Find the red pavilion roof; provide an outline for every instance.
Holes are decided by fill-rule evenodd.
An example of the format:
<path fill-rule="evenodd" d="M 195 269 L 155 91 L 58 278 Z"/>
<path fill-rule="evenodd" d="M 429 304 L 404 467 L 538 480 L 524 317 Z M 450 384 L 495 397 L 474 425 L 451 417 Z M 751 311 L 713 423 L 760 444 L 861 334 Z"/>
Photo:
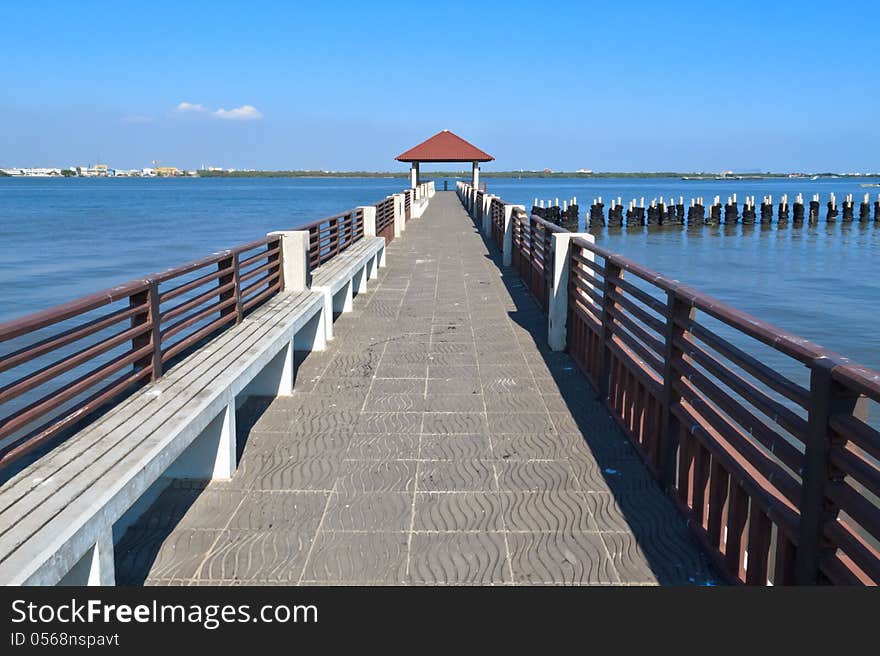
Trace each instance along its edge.
<path fill-rule="evenodd" d="M 394 158 L 402 162 L 466 162 L 471 161 L 486 162 L 494 160 L 494 158 L 448 130 L 444 130 Z"/>

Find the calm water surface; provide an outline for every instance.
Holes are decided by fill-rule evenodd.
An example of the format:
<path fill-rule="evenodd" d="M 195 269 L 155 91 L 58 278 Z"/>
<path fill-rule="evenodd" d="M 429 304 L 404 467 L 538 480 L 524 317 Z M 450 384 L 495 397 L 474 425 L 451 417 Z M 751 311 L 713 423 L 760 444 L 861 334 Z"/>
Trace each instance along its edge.
<path fill-rule="evenodd" d="M 406 179 L 63 179 L 6 179 L 0 179 L 0 322 L 24 314 L 225 248 L 255 239 L 272 230 L 287 229 L 362 204 L 371 204 L 404 187 Z M 650 267 L 702 289 L 731 304 L 875 368 L 880 368 L 880 259 L 880 224 L 824 224 L 824 204 L 830 191 L 836 193 L 839 203 L 847 193 L 854 193 L 857 203 L 866 190 L 875 198 L 878 190 L 861 189 L 854 180 L 684 181 L 673 179 L 489 179 L 485 180 L 489 190 L 509 201 L 531 206 L 534 197 L 567 199 L 577 195 L 583 216 L 594 196 L 622 198 L 672 196 L 704 196 L 708 202 L 715 195 L 761 196 L 803 193 L 806 200 L 820 192 L 823 205 L 821 224 L 814 227 L 715 226 L 696 229 L 666 228 L 606 229 L 596 234 L 598 242 Z"/>

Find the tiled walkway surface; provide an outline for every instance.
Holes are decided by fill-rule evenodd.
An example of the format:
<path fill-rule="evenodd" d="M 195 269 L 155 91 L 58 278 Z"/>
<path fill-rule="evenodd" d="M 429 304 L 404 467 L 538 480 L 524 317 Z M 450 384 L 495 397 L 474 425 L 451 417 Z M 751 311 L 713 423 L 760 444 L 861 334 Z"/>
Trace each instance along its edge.
<path fill-rule="evenodd" d="M 173 486 L 117 546 L 117 583 L 180 584 L 608 584 L 705 583 L 711 576 L 683 523 L 648 475 L 569 357 L 545 348 L 546 322 L 512 270 L 501 269 L 453 193 L 437 193 L 424 217 L 410 222 L 405 233 L 388 248 L 388 266 L 335 325 L 336 337 L 327 351 L 309 355 L 299 366 L 293 397 L 251 401 L 239 414 L 239 440 L 247 439 L 234 480 L 200 489 Z"/>

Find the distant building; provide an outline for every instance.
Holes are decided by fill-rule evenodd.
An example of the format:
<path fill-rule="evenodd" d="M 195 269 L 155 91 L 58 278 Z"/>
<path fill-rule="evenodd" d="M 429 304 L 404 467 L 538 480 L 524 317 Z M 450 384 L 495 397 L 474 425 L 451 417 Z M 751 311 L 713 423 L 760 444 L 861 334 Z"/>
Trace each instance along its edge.
<path fill-rule="evenodd" d="M 161 177 L 171 177 L 181 175 L 181 171 L 175 167 L 155 167 L 155 175 Z"/>
<path fill-rule="evenodd" d="M 144 177 L 154 177 L 156 174 L 155 169 L 151 168 L 142 168 L 141 171 L 141 175 Z"/>
<path fill-rule="evenodd" d="M 576 171 L 576 173 L 581 174 L 588 175 L 592 175 L 593 171 L 589 169 L 587 169 L 581 168 Z"/>
<path fill-rule="evenodd" d="M 0 169 L 0 172 L 6 175 L 16 177 L 53 177 L 62 175 L 60 168 L 32 167 L 25 167 L 21 168 L 10 168 Z"/>

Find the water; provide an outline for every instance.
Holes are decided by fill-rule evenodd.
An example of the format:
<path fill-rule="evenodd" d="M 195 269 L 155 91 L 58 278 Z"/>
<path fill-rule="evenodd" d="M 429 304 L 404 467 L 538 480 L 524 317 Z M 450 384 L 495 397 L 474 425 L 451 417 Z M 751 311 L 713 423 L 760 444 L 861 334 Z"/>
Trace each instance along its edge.
<path fill-rule="evenodd" d="M 807 203 L 815 192 L 820 194 L 821 209 L 819 225 L 777 228 L 775 222 L 770 228 L 759 225 L 711 226 L 689 229 L 674 227 L 605 228 L 595 233 L 598 243 L 629 258 L 704 291 L 773 324 L 839 352 L 873 368 L 880 368 L 880 224 L 873 224 L 873 203 L 880 189 L 864 189 L 853 179 L 708 181 L 684 181 L 677 179 L 486 179 L 489 192 L 530 208 L 535 198 L 567 200 L 576 195 L 579 202 L 582 224 L 594 197 L 602 196 L 607 208 L 612 198 L 622 197 L 624 207 L 630 199 L 644 196 L 648 204 L 652 198 L 684 196 L 686 206 L 692 197 L 703 196 L 707 205 L 717 193 L 724 201 L 735 192 L 740 205 L 747 195 L 755 196 L 757 206 L 765 195 L 773 195 L 774 205 L 787 192 L 790 205 L 799 192 Z M 848 192 L 853 194 L 856 205 L 856 222 L 825 224 L 825 205 L 831 192 L 837 195 L 838 208 Z M 871 192 L 872 222 L 866 225 L 858 223 L 858 204 L 865 192 Z"/>
<path fill-rule="evenodd" d="M 403 189 L 406 179 L 209 179 L 187 178 L 155 179 L 22 179 L 0 178 L 0 322 L 29 313 L 227 248 L 264 237 L 268 231 L 290 229 L 362 204 L 371 204 Z"/>
<path fill-rule="evenodd" d="M 272 230 L 286 229 L 363 204 L 373 203 L 404 188 L 407 179 L 12 179 L 0 179 L 0 322 L 259 237 Z M 484 180 L 490 192 L 530 208 L 534 197 L 567 199 L 577 195 L 583 218 L 593 198 L 637 198 L 704 196 L 708 204 L 716 193 L 724 200 L 734 192 L 741 203 L 746 195 L 779 197 L 787 192 L 791 202 L 799 191 L 807 199 L 820 192 L 823 212 L 818 227 L 715 226 L 696 229 L 667 228 L 605 229 L 596 234 L 598 243 L 718 297 L 761 318 L 875 368 L 880 368 L 880 333 L 875 322 L 880 315 L 880 226 L 824 222 L 824 204 L 832 191 L 840 203 L 847 193 L 853 193 L 857 204 L 866 190 L 876 199 L 877 189 L 860 189 L 856 180 L 683 181 L 676 179 L 489 179 Z"/>

